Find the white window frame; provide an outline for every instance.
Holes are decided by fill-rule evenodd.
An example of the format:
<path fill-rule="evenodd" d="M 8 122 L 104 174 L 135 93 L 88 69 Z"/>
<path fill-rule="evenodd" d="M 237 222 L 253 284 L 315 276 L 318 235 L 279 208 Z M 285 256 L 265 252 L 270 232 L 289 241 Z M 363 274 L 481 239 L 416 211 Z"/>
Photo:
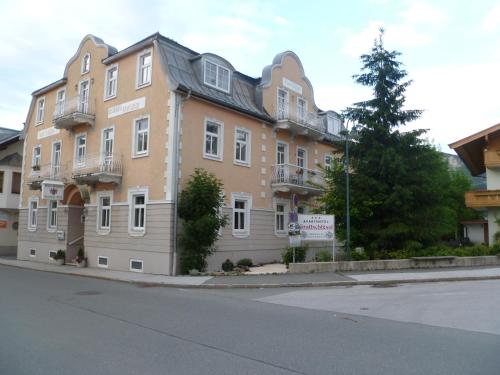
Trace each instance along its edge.
<path fill-rule="evenodd" d="M 38 125 L 43 124 L 44 120 L 46 104 L 46 101 L 45 96 L 41 97 L 42 98 L 37 99 L 36 114 L 35 121 L 35 125 Z"/>
<path fill-rule="evenodd" d="M 65 104 L 66 98 L 66 88 L 62 88 L 57 91 L 56 96 L 55 112 L 54 112 L 56 116 L 60 116 L 64 115 Z M 62 99 L 60 99 L 60 95 L 62 92 Z"/>
<path fill-rule="evenodd" d="M 55 232 L 57 229 L 57 222 L 58 216 L 57 218 L 58 212 L 58 204 L 57 200 L 48 200 L 47 211 L 47 231 L 50 232 Z M 52 223 L 52 213 L 55 212 L 55 223 Z M 52 206 L 54 201 L 56 205 L 54 209 Z"/>
<path fill-rule="evenodd" d="M 308 169 L 308 153 L 306 148 L 304 147 L 298 146 L 296 149 L 296 160 L 295 160 L 297 167 L 299 167 L 306 170 Z M 299 151 L 303 151 L 304 152 L 303 161 L 304 165 L 303 166 L 299 166 Z"/>
<path fill-rule="evenodd" d="M 235 128 L 234 139 L 234 164 L 249 167 L 251 166 L 251 131 L 245 128 L 241 127 L 237 127 Z M 237 158 L 237 149 L 238 143 L 244 143 L 246 146 L 246 161 L 241 160 Z M 238 132 L 242 132 L 246 133 L 247 137 L 247 141 L 246 142 L 242 142 L 237 139 L 237 136 Z"/>
<path fill-rule="evenodd" d="M 274 211 L 275 215 L 274 220 L 275 235 L 281 237 L 287 236 L 288 234 L 288 228 L 290 208 L 290 204 L 289 200 L 279 198 L 275 198 L 277 199 L 274 199 Z M 284 218 L 283 221 L 284 227 L 283 225 L 283 230 L 279 230 L 277 226 L 277 218 L 278 214 L 277 207 L 278 205 L 282 205 L 284 208 L 283 214 Z"/>
<path fill-rule="evenodd" d="M 279 87 L 277 89 L 277 94 L 276 101 L 277 99 L 276 114 L 276 119 L 279 120 L 289 119 L 290 109 L 290 96 L 289 92 L 285 88 Z M 280 114 L 280 98 L 279 94 L 280 92 L 284 92 L 286 94 L 285 99 L 283 115 L 281 117 Z"/>
<path fill-rule="evenodd" d="M 83 57 L 81 61 L 81 74 L 86 74 L 86 73 L 90 72 L 91 60 L 91 55 L 90 53 L 86 53 Z M 88 64 L 86 64 L 86 60 L 88 57 Z M 87 65 L 89 66 L 86 66 Z"/>
<path fill-rule="evenodd" d="M 105 256 L 98 256 L 97 259 L 97 266 L 101 268 L 108 268 L 109 264 L 109 257 Z M 106 264 L 104 265 L 99 263 L 100 258 L 101 259 L 106 259 Z"/>
<path fill-rule="evenodd" d="M 153 64 L 153 49 L 145 49 L 147 50 L 143 50 L 140 54 L 139 53 L 137 58 L 136 77 L 136 89 L 140 89 L 144 87 L 150 86 L 152 84 Z M 151 54 L 151 64 L 149 64 L 150 74 L 149 78 L 150 78 L 148 82 L 141 82 L 141 75 L 143 67 L 145 67 L 148 65 L 141 65 L 141 59 L 144 55 L 148 55 L 146 54 Z"/>
<path fill-rule="evenodd" d="M 252 195 L 247 193 L 232 193 L 231 197 L 231 201 L 232 215 L 231 220 L 232 236 L 242 238 L 250 236 L 251 216 L 252 199 Z M 234 229 L 235 223 L 234 217 L 236 211 L 235 206 L 236 201 L 245 201 L 244 218 L 244 229 Z"/>
<path fill-rule="evenodd" d="M 333 162 L 333 156 L 329 154 L 325 154 L 324 159 L 324 166 L 325 170 L 327 167 L 328 169 L 332 167 L 331 166 Z M 331 162 L 327 163 L 327 159 L 331 160 L 329 161 Z"/>
<path fill-rule="evenodd" d="M 91 80 L 89 79 L 82 79 L 78 84 L 78 101 L 77 105 L 78 107 L 78 111 L 86 114 L 89 112 L 90 98 L 90 92 Z M 83 101 L 82 100 L 82 86 L 84 86 L 84 84 L 87 84 L 87 88 L 86 90 L 87 94 L 85 99 L 87 100 Z"/>
<path fill-rule="evenodd" d="M 297 120 L 300 122 L 305 122 L 307 117 L 308 109 L 308 103 L 306 99 L 300 96 L 297 96 L 296 107 L 297 116 Z M 303 115 L 301 118 L 299 111 L 299 103 L 302 101 L 304 103 L 303 114 Z"/>
<path fill-rule="evenodd" d="M 204 84 L 226 93 L 230 93 L 231 89 L 231 83 L 232 75 L 231 70 L 211 60 L 205 59 L 203 62 L 203 70 Z M 215 85 L 207 80 L 207 64 L 213 64 L 216 68 L 216 77 L 215 81 L 216 81 Z M 220 76 L 222 70 L 227 71 L 228 75 L 228 84 L 227 89 L 222 86 L 222 80 Z"/>
<path fill-rule="evenodd" d="M 142 188 L 133 188 L 128 190 L 129 217 L 128 220 L 128 231 L 131 236 L 144 236 L 146 232 L 147 222 L 147 216 L 148 194 L 148 187 Z M 134 201 L 134 197 L 138 195 L 144 195 L 144 228 L 138 228 L 134 227 L 135 211 L 136 207 Z"/>
<path fill-rule="evenodd" d="M 55 176 L 59 174 L 61 166 L 62 150 L 62 142 L 61 140 L 57 140 L 52 142 L 51 167 L 52 171 L 51 171 L 54 175 Z M 55 147 L 58 143 L 59 145 L 59 156 L 56 164 L 56 156 L 57 152 L 55 151 Z"/>
<path fill-rule="evenodd" d="M 37 166 L 41 167 L 41 146 L 42 145 L 38 144 L 33 147 L 32 160 L 32 167 Z M 39 153 L 37 157 L 36 158 L 35 151 L 37 148 L 39 151 Z"/>
<path fill-rule="evenodd" d="M 99 234 L 105 235 L 109 234 L 111 230 L 112 216 L 113 192 L 114 191 L 98 191 L 96 197 L 97 202 L 96 225 L 96 232 Z M 102 209 L 103 207 L 101 202 L 102 198 L 109 198 L 110 203 L 109 206 L 108 223 L 108 227 L 101 227 Z"/>
<path fill-rule="evenodd" d="M 132 140 L 132 158 L 136 158 L 148 156 L 150 148 L 151 128 L 151 124 L 150 115 L 146 115 L 135 118 L 132 123 L 132 135 L 133 133 Z M 137 123 L 146 118 L 148 126 L 147 131 L 147 135 L 146 150 L 140 151 L 136 150 L 138 145 L 137 142 L 138 138 Z"/>
<path fill-rule="evenodd" d="M 130 259 L 129 264 L 129 270 L 133 272 L 137 272 L 142 273 L 143 271 L 143 264 L 144 264 L 143 260 L 137 259 Z M 132 268 L 132 262 L 137 262 L 141 263 L 141 267 L 140 271 L 139 269 Z"/>
<path fill-rule="evenodd" d="M 39 198 L 37 197 L 30 197 L 29 201 L 28 218 L 28 230 L 31 231 L 36 231 L 38 223 Z M 34 222 L 34 225 L 32 219 L 33 213 L 34 211 L 35 224 Z M 36 207 L 34 210 L 33 206 L 33 203 L 36 203 Z"/>
<path fill-rule="evenodd" d="M 30 248 L 29 251 L 29 256 L 32 257 L 36 257 L 36 249 L 34 248 Z M 32 252 L 32 251 L 34 251 L 33 255 Z"/>
<path fill-rule="evenodd" d="M 280 140 L 276 142 L 276 151 L 275 155 L 276 165 L 285 165 L 289 164 L 289 144 L 286 142 Z M 284 159 L 284 163 L 278 163 L 278 148 L 280 144 L 285 146 Z"/>
<path fill-rule="evenodd" d="M 106 69 L 105 74 L 104 96 L 104 101 L 110 100 L 111 99 L 116 98 L 117 94 L 118 86 L 118 81 L 119 71 L 118 64 L 113 64 Z M 109 72 L 114 69 L 116 69 L 116 77 L 114 81 L 114 92 L 110 94 L 108 92 L 108 86 L 110 85 Z"/>
<path fill-rule="evenodd" d="M 223 161 L 224 134 L 224 122 L 220 121 L 213 118 L 205 118 L 204 123 L 204 135 L 202 144 L 203 158 L 218 161 Z M 206 141 L 207 135 L 211 135 L 215 133 L 207 133 L 207 126 L 209 122 L 210 122 L 219 126 L 220 133 L 216 136 L 218 137 L 217 142 L 217 146 L 218 154 L 216 155 L 206 153 Z"/>
<path fill-rule="evenodd" d="M 112 165 L 112 161 L 115 153 L 114 151 L 115 147 L 115 126 L 113 125 L 103 128 L 101 132 L 101 143 L 100 148 L 101 162 L 105 165 L 107 166 Z M 106 131 L 112 131 L 111 144 L 111 154 L 109 155 L 107 154 L 105 144 L 106 139 L 104 137 Z"/>
<path fill-rule="evenodd" d="M 87 153 L 87 135 L 86 131 L 81 133 L 77 133 L 75 136 L 74 155 L 74 166 L 77 167 L 82 167 L 86 165 Z M 83 162 L 79 162 L 79 157 L 78 159 L 79 151 L 79 144 L 78 140 L 83 137 L 84 139 L 85 137 L 85 144 L 83 148 L 84 149 L 84 153 Z"/>

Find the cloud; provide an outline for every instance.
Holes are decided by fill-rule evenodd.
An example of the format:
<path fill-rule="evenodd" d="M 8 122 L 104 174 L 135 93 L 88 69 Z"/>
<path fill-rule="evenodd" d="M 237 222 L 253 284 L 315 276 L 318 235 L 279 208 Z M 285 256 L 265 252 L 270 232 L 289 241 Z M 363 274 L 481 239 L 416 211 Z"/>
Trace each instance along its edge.
<path fill-rule="evenodd" d="M 499 30 L 500 30 L 500 4 L 496 4 L 492 9 L 490 9 L 484 17 L 481 25 L 483 30 L 487 32 L 495 32 Z"/>
<path fill-rule="evenodd" d="M 275 16 L 273 20 L 276 24 L 283 26 L 288 26 L 290 23 L 287 19 L 281 16 Z"/>
<path fill-rule="evenodd" d="M 447 20 L 447 16 L 443 11 L 436 7 L 424 2 L 417 1 L 411 3 L 405 10 L 400 13 L 400 18 L 403 22 L 391 23 L 385 22 L 381 20 L 375 20 L 369 21 L 367 26 L 361 30 L 356 32 L 349 28 L 345 27 L 340 27 L 336 29 L 337 34 L 344 38 L 344 43 L 342 48 L 342 52 L 351 57 L 355 58 L 359 57 L 362 53 L 367 53 L 370 49 L 381 28 L 385 28 L 385 35 L 384 39 L 387 44 L 394 48 L 410 48 L 424 46 L 432 43 L 434 39 L 432 32 L 446 24 Z"/>

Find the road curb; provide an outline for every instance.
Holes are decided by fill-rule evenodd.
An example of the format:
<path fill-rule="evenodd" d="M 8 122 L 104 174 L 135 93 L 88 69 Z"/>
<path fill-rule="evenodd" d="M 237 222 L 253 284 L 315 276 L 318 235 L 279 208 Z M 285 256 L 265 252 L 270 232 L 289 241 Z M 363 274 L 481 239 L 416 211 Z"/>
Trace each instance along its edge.
<path fill-rule="evenodd" d="M 79 274 L 65 271 L 41 269 L 6 263 L 0 261 L 0 265 L 16 268 L 26 269 L 35 271 L 46 272 L 105 280 L 134 284 L 140 287 L 146 288 L 151 287 L 161 287 L 189 289 L 254 289 L 277 288 L 296 288 L 319 287 L 333 287 L 370 286 L 374 285 L 387 286 L 397 284 L 414 284 L 425 283 L 448 282 L 472 281 L 491 280 L 500 280 L 500 275 L 494 276 L 478 276 L 421 278 L 419 279 L 402 279 L 359 281 L 355 280 L 343 281 L 311 282 L 266 283 L 258 284 L 185 284 L 175 283 L 147 282 L 131 280 L 127 280 L 105 276 Z"/>

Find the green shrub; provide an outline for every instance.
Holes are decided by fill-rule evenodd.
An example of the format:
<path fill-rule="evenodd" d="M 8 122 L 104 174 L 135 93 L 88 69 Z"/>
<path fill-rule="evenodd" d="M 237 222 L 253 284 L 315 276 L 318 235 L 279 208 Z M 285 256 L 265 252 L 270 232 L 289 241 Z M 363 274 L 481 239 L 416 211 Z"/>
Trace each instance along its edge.
<path fill-rule="evenodd" d="M 295 261 L 296 263 L 300 263 L 305 261 L 306 255 L 308 248 L 307 244 L 306 246 L 296 247 L 295 250 Z M 293 262 L 293 249 L 292 247 L 288 247 L 283 250 L 282 254 L 282 258 L 283 262 L 286 266 Z"/>
<path fill-rule="evenodd" d="M 329 262 L 333 261 L 332 252 L 331 250 L 321 250 L 317 252 L 316 253 L 314 258 L 315 262 Z"/>
<path fill-rule="evenodd" d="M 225 272 L 229 272 L 233 271 L 234 267 L 234 265 L 232 261 L 228 259 L 225 259 L 227 260 L 223 263 L 222 264 L 222 270 Z"/>
<path fill-rule="evenodd" d="M 251 259 L 249 258 L 242 258 L 244 259 L 240 259 L 237 263 L 237 266 L 240 267 L 252 267 L 253 263 Z"/>
<path fill-rule="evenodd" d="M 59 250 L 58 250 L 56 254 L 53 258 L 55 260 L 61 259 L 65 259 L 65 251 L 61 249 Z"/>
<path fill-rule="evenodd" d="M 356 261 L 360 261 L 369 260 L 369 257 L 367 253 L 365 252 L 360 252 L 354 251 L 350 253 L 351 259 L 351 260 Z"/>

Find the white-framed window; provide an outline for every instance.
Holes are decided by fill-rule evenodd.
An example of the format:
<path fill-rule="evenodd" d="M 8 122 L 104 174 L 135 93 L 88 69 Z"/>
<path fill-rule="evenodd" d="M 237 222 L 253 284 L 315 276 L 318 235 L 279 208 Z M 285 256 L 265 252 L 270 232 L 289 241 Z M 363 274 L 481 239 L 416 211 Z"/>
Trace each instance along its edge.
<path fill-rule="evenodd" d="M 97 259 L 97 266 L 103 268 L 108 268 L 108 257 L 106 256 L 98 256 Z"/>
<path fill-rule="evenodd" d="M 106 69 L 105 90 L 104 96 L 104 100 L 115 98 L 117 93 L 118 71 L 118 65 L 116 64 Z"/>
<path fill-rule="evenodd" d="M 307 102 L 304 98 L 300 97 L 297 97 L 297 119 L 300 123 L 304 123 L 306 121 L 307 109 Z"/>
<path fill-rule="evenodd" d="M 37 100 L 36 119 L 36 125 L 43 123 L 44 119 L 45 107 L 45 97 L 42 97 Z"/>
<path fill-rule="evenodd" d="M 130 189 L 128 198 L 129 202 L 129 234 L 134 235 L 144 235 L 146 230 L 146 207 L 148 200 L 148 188 L 139 188 L 137 189 Z"/>
<path fill-rule="evenodd" d="M 137 71 L 136 88 L 140 88 L 151 84 L 152 72 L 152 51 L 151 49 L 144 51 L 138 56 Z"/>
<path fill-rule="evenodd" d="M 289 206 L 289 202 L 283 199 L 275 199 L 275 233 L 278 235 L 287 235 L 288 224 Z"/>
<path fill-rule="evenodd" d="M 51 169 L 51 176 L 52 178 L 56 178 L 59 174 L 60 170 L 61 158 L 61 145 L 62 145 L 61 141 L 56 141 L 52 143 L 52 148 Z"/>
<path fill-rule="evenodd" d="M 130 271 L 137 272 L 143 272 L 143 262 L 142 260 L 134 259 L 130 259 Z"/>
<path fill-rule="evenodd" d="M 81 74 L 84 74 L 89 72 L 90 70 L 90 63 L 91 57 L 90 53 L 86 53 L 82 59 L 81 68 Z"/>
<path fill-rule="evenodd" d="M 334 135 L 339 135 L 341 130 L 341 120 L 338 118 L 331 115 L 327 116 L 327 132 Z"/>
<path fill-rule="evenodd" d="M 234 236 L 239 237 L 245 237 L 249 236 L 250 232 L 250 213 L 252 202 L 251 195 L 243 193 L 232 193 L 232 207 L 233 211 L 232 220 L 232 232 Z"/>
<path fill-rule="evenodd" d="M 32 257 L 36 257 L 36 249 L 32 248 L 29 250 L 29 256 Z"/>
<path fill-rule="evenodd" d="M 223 123 L 219 121 L 212 119 L 205 119 L 205 124 L 204 128 L 205 130 L 204 135 L 203 156 L 210 159 L 219 160 L 219 161 L 223 159 Z"/>
<path fill-rule="evenodd" d="M 102 138 L 101 145 L 102 163 L 105 170 L 110 170 L 113 164 L 114 136 L 114 126 L 110 126 L 112 127 L 104 128 L 102 131 L 101 140 Z"/>
<path fill-rule="evenodd" d="M 38 198 L 36 197 L 32 197 L 29 202 L 28 223 L 28 230 L 36 230 L 37 226 L 38 210 Z"/>
<path fill-rule="evenodd" d="M 48 203 L 48 207 L 47 212 L 48 210 L 47 221 L 47 230 L 50 231 L 55 231 L 57 227 L 57 206 L 58 208 L 57 200 L 49 200 Z"/>
<path fill-rule="evenodd" d="M 330 169 L 333 161 L 333 159 L 332 155 L 326 154 L 324 158 L 324 166 L 326 169 Z"/>
<path fill-rule="evenodd" d="M 79 92 L 78 111 L 82 113 L 87 114 L 89 111 L 89 105 L 90 85 L 90 81 L 89 79 L 79 82 Z"/>
<path fill-rule="evenodd" d="M 32 167 L 40 167 L 41 165 L 41 145 L 37 145 L 33 147 L 32 163 Z"/>
<path fill-rule="evenodd" d="M 234 162 L 237 164 L 242 164 L 246 166 L 250 166 L 251 156 L 251 131 L 241 128 L 235 128 L 235 151 Z"/>
<path fill-rule="evenodd" d="M 297 161 L 297 166 L 303 169 L 307 169 L 307 151 L 306 149 L 301 147 L 297 147 L 296 155 L 297 157 L 296 163 Z"/>
<path fill-rule="evenodd" d="M 289 100 L 288 91 L 284 89 L 278 87 L 277 92 L 277 119 L 280 120 L 286 119 L 288 118 L 289 110 Z"/>
<path fill-rule="evenodd" d="M 230 78 L 231 74 L 230 70 L 222 66 L 210 61 L 206 60 L 204 62 L 204 83 L 207 85 L 228 93 L 230 90 Z"/>
<path fill-rule="evenodd" d="M 57 253 L 55 250 L 50 250 L 49 253 L 49 259 L 51 259 L 55 258 L 55 257 Z"/>
<path fill-rule="evenodd" d="M 112 192 L 97 192 L 97 231 L 100 233 L 109 233 L 111 225 L 111 210 L 112 196 Z"/>
<path fill-rule="evenodd" d="M 133 157 L 137 157 L 146 156 L 149 154 L 149 142 L 150 120 L 149 116 L 146 116 L 134 119 L 133 126 L 133 151 L 132 153 Z"/>
<path fill-rule="evenodd" d="M 86 161 L 86 133 L 81 133 L 83 134 L 78 134 L 75 138 L 75 165 L 78 166 L 84 166 Z"/>
<path fill-rule="evenodd" d="M 58 90 L 56 96 L 56 103 L 55 114 L 56 116 L 60 116 L 64 115 L 65 97 L 65 88 Z"/>

